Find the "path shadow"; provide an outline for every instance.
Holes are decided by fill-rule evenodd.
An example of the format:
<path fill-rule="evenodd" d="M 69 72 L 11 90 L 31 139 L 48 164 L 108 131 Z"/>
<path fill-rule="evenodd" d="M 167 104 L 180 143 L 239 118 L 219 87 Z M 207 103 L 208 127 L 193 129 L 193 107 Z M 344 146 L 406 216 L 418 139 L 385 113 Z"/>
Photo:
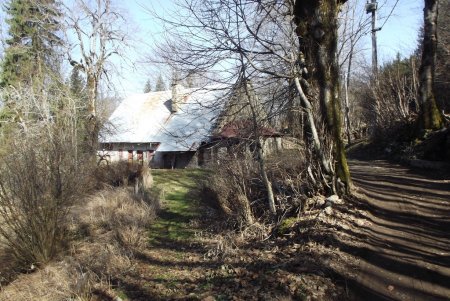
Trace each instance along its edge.
<path fill-rule="evenodd" d="M 450 182 L 441 178 L 427 177 L 422 173 L 382 161 L 350 161 L 352 175 L 355 184 L 364 198 L 353 198 L 349 200 L 350 210 L 344 207 L 335 209 L 347 214 L 354 214 L 353 211 L 362 210 L 368 213 L 367 219 L 369 225 L 358 225 L 351 229 L 339 229 L 352 237 L 354 243 L 340 242 L 340 249 L 354 256 L 360 261 L 355 265 L 359 272 L 354 279 L 346 278 L 348 284 L 355 293 L 354 300 L 450 300 L 450 210 Z M 313 237 L 315 241 L 323 237 Z M 345 278 L 346 273 L 340 273 Z"/>

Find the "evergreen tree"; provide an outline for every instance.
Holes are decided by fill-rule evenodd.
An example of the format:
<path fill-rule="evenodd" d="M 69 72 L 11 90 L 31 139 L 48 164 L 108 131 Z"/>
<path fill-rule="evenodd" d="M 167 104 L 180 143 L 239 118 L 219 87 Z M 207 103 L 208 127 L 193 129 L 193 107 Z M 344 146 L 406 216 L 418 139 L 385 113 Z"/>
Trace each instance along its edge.
<path fill-rule="evenodd" d="M 70 90 L 74 96 L 79 97 L 77 98 L 82 98 L 87 95 L 86 94 L 86 84 L 84 79 L 81 75 L 79 71 L 79 68 L 75 67 L 74 67 L 70 75 L 70 80 L 69 84 Z"/>
<path fill-rule="evenodd" d="M 151 84 L 150 80 L 147 80 L 147 81 L 144 88 L 144 93 L 148 93 L 152 91 Z"/>
<path fill-rule="evenodd" d="M 166 86 L 164 81 L 161 75 L 162 74 L 160 74 L 157 80 L 155 88 L 155 91 L 164 91 L 166 90 Z"/>
<path fill-rule="evenodd" d="M 44 75 L 54 74 L 59 69 L 57 55 L 57 48 L 62 45 L 62 41 L 58 34 L 61 26 L 59 20 L 61 14 L 59 11 L 59 3 L 55 0 L 9 0 L 4 7 L 8 16 L 5 21 L 9 26 L 8 33 L 9 37 L 6 41 L 7 46 L 2 64 L 2 70 L 0 74 L 0 86 L 4 86 L 11 85 L 16 86 L 22 83 L 28 84 L 32 82 L 40 82 L 45 80 Z"/>

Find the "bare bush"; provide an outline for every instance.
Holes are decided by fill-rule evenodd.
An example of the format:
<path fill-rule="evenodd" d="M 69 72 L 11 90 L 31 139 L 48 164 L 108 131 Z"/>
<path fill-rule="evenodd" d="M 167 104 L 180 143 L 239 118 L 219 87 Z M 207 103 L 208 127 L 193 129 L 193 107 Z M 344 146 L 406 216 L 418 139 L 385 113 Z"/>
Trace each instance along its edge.
<path fill-rule="evenodd" d="M 418 73 L 418 62 L 416 56 L 412 56 L 408 59 L 400 59 L 400 57 L 386 64 L 380 71 L 376 82 L 367 78 L 362 82 L 356 82 L 358 88 L 355 93 L 362 110 L 366 124 L 370 124 L 372 137 L 379 140 L 386 140 L 386 138 L 393 138 L 390 140 L 396 140 L 405 134 L 402 130 L 407 128 L 416 120 L 419 109 L 419 105 L 417 101 L 419 84 Z M 402 131 L 402 135 L 395 134 Z"/>
<path fill-rule="evenodd" d="M 299 150 L 284 150 L 283 152 L 270 157 L 268 161 L 269 171 L 269 175 L 274 185 L 276 193 L 279 208 L 283 212 L 301 211 L 304 207 L 305 199 L 310 195 L 315 193 L 319 189 L 318 185 L 322 183 L 316 180 L 320 171 L 320 165 L 309 169 L 308 173 L 308 165 L 315 161 L 311 161 L 307 162 L 308 154 L 307 150 L 303 148 Z"/>
<path fill-rule="evenodd" d="M 218 210 L 228 217 L 230 222 L 235 222 L 240 226 L 249 225 L 262 218 L 267 217 L 268 210 L 263 182 L 251 156 L 220 158 L 220 164 L 211 166 L 211 175 L 208 180 L 201 183 L 201 198 L 207 205 Z M 279 215 L 299 213 L 304 209 L 307 197 L 319 193 L 323 193 L 329 188 L 323 186 L 322 174 L 319 164 L 313 165 L 315 161 L 307 159 L 312 157 L 312 150 L 305 149 L 300 143 L 297 148 L 274 153 L 267 157 L 267 169 L 268 177 L 273 186 Z M 323 148 L 327 148 L 326 142 Z"/>
<path fill-rule="evenodd" d="M 264 200 L 264 188 L 259 176 L 257 168 L 252 160 L 244 157 L 245 158 L 222 158 L 219 166 L 212 166 L 213 171 L 208 181 L 203 183 L 201 190 L 201 198 L 209 205 L 214 208 L 218 209 L 227 216 L 241 223 L 248 224 L 253 223 L 254 217 L 250 203 L 250 200 L 258 198 Z M 253 190 L 257 182 L 260 189 Z M 259 197 L 255 197 L 255 194 L 261 194 Z"/>
<path fill-rule="evenodd" d="M 132 164 L 120 161 L 121 162 L 115 162 L 111 164 L 98 166 L 94 174 L 96 185 L 97 187 L 124 186 L 133 185 L 136 193 L 143 193 L 149 190 L 153 185 L 153 177 L 150 168 L 136 163 Z"/>
<path fill-rule="evenodd" d="M 134 252 L 146 246 L 148 234 L 147 232 L 148 226 L 153 220 L 155 216 L 155 210 L 158 206 L 156 200 L 149 199 L 147 195 L 136 195 L 127 187 L 108 188 L 76 202 L 71 209 L 68 215 L 67 233 L 73 238 L 70 248 L 71 254 L 59 262 L 50 263 L 35 273 L 20 276 L 14 281 L 0 290 L 0 301 L 7 300 L 112 300 L 117 296 L 111 288 L 111 282 L 133 270 L 135 263 L 133 258 Z"/>
<path fill-rule="evenodd" d="M 30 89 L 4 90 L 0 92 L 0 99 L 11 108 L 15 117 L 10 126 L 10 132 L 5 139 L 4 152 L 1 158 L 0 169 L 0 240 L 7 245 L 21 264 L 44 264 L 55 256 L 63 242 L 64 223 L 68 208 L 85 190 L 86 177 L 89 173 L 82 154 L 78 150 L 78 133 L 77 105 L 68 92 L 60 91 L 44 91 L 38 94 Z"/>
<path fill-rule="evenodd" d="M 70 215 L 72 223 L 71 229 L 87 236 L 94 237 L 96 242 L 119 242 L 122 246 L 134 248 L 139 248 L 145 246 L 147 239 L 145 233 L 149 225 L 154 219 L 159 208 L 159 201 L 156 199 L 152 199 L 146 194 L 138 195 L 134 195 L 126 188 L 106 189 L 98 192 L 89 198 L 86 204 L 82 206 L 76 206 Z"/>

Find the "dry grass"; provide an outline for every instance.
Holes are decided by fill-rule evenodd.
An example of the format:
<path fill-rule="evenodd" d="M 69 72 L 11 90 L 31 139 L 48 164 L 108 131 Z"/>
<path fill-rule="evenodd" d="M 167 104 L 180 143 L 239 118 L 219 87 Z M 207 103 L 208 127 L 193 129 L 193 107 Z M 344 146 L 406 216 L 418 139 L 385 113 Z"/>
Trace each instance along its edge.
<path fill-rule="evenodd" d="M 134 269 L 133 253 L 146 246 L 148 237 L 147 228 L 155 217 L 158 202 L 150 200 L 147 194 L 134 194 L 127 188 L 110 188 L 98 192 L 73 207 L 69 214 L 68 231 L 73 240 L 70 246 L 71 254 L 58 262 L 51 263 L 44 268 L 33 273 L 21 275 L 14 281 L 0 290 L 0 300 L 114 300 L 115 294 L 111 287 L 110 282 Z"/>
<path fill-rule="evenodd" d="M 94 237 L 96 242 L 118 242 L 125 247 L 138 248 L 144 246 L 146 242 L 146 237 L 145 232 L 147 228 L 156 215 L 156 211 L 159 206 L 157 201 L 151 201 L 146 194 L 133 195 L 127 188 L 117 188 L 115 189 L 106 189 L 90 197 L 86 205 L 75 208 L 70 216 L 72 223 L 70 228 L 77 234 L 82 236 L 87 234 L 90 237 Z"/>

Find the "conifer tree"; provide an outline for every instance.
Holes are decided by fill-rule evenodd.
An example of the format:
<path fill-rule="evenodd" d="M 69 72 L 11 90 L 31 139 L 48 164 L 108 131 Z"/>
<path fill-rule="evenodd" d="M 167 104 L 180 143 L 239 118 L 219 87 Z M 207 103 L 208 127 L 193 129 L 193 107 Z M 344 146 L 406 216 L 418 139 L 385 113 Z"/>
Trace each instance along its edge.
<path fill-rule="evenodd" d="M 144 88 L 144 93 L 148 93 L 152 91 L 151 83 L 150 80 L 147 80 L 147 81 Z"/>
<path fill-rule="evenodd" d="M 70 90 L 75 97 L 79 98 L 83 98 L 86 94 L 86 84 L 84 79 L 81 75 L 78 67 L 74 67 L 71 72 L 70 77 L 70 83 L 69 81 Z"/>
<path fill-rule="evenodd" d="M 155 88 L 155 91 L 164 91 L 166 90 L 166 86 L 164 81 L 161 75 L 162 74 L 160 74 L 157 80 Z"/>
<path fill-rule="evenodd" d="M 34 82 L 43 82 L 45 79 L 45 75 L 54 74 L 58 69 L 57 48 L 62 45 L 62 40 L 58 35 L 61 25 L 59 21 L 61 14 L 59 11 L 59 3 L 55 0 L 9 0 L 4 7 L 7 15 L 6 22 L 9 26 L 8 33 L 9 37 L 6 41 L 6 47 L 0 75 L 0 86 L 27 84 Z"/>

